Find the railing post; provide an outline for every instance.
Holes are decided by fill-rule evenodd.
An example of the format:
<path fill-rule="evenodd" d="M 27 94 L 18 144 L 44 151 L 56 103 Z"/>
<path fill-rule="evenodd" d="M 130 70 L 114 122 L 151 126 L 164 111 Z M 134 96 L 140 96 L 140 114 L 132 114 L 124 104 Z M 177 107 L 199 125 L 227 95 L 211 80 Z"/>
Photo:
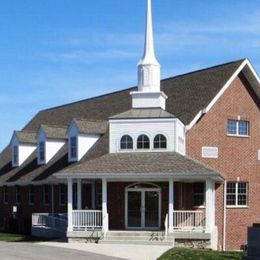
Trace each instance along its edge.
<path fill-rule="evenodd" d="M 103 226 L 103 230 L 105 234 L 108 230 L 108 224 L 107 203 L 107 182 L 106 178 L 103 178 L 102 181 L 102 212 Z"/>
<path fill-rule="evenodd" d="M 174 202 L 174 185 L 173 178 L 170 178 L 169 181 L 169 199 L 168 212 L 169 210 L 168 214 L 169 218 L 168 224 L 169 222 L 169 232 L 173 232 L 173 218 Z"/>
<path fill-rule="evenodd" d="M 72 207 L 73 201 L 73 180 L 70 178 L 68 178 L 68 189 L 67 187 L 68 194 L 68 198 L 67 202 L 68 201 L 67 205 L 68 217 L 68 226 L 67 231 L 73 231 L 73 221 L 72 219 L 73 215 L 72 217 L 73 205 Z"/>

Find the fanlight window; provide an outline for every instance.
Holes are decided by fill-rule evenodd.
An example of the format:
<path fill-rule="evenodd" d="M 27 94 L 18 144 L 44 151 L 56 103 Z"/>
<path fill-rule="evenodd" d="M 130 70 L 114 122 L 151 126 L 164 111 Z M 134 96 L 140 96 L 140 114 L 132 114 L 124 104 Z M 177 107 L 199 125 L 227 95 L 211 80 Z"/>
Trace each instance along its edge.
<path fill-rule="evenodd" d="M 138 137 L 137 142 L 137 149 L 150 149 L 150 142 L 149 137 L 145 135 L 142 135 Z"/>
<path fill-rule="evenodd" d="M 121 139 L 120 144 L 120 149 L 124 150 L 133 149 L 133 141 L 132 137 L 128 135 L 124 135 Z"/>
<path fill-rule="evenodd" d="M 154 149 L 166 149 L 167 147 L 167 140 L 165 136 L 161 134 L 157 135 L 156 135 L 154 139 Z"/>

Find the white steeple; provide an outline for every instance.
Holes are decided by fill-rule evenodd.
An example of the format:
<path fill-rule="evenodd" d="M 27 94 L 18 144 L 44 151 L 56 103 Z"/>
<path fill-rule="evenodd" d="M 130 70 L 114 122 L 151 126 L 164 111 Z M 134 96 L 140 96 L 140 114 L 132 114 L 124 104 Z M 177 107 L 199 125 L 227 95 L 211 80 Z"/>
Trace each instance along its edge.
<path fill-rule="evenodd" d="M 140 91 L 149 92 L 160 91 L 160 66 L 155 56 L 154 49 L 153 29 L 152 18 L 152 13 L 151 0 L 147 0 L 146 28 L 145 41 L 144 52 L 143 56 L 138 65 L 138 90 Z"/>
<path fill-rule="evenodd" d="M 153 30 L 152 15 L 152 11 L 151 0 L 147 0 L 146 28 L 145 37 L 144 53 L 142 58 L 138 64 L 138 91 L 131 93 L 132 97 L 132 108 L 160 108 L 165 109 L 165 105 L 167 97 L 160 89 L 160 65 L 155 56 L 154 47 Z"/>

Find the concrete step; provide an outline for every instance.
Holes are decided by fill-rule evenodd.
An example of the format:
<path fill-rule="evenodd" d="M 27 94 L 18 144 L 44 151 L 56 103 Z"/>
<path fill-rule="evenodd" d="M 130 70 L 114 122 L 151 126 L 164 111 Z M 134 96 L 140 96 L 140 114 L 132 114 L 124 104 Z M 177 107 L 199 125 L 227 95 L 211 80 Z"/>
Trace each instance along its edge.
<path fill-rule="evenodd" d="M 106 236 L 124 236 L 131 237 L 129 236 L 136 237 L 140 236 L 159 237 L 164 237 L 165 233 L 162 231 L 130 231 L 110 231 L 108 232 L 107 232 Z"/>
<path fill-rule="evenodd" d="M 143 241 L 159 242 L 164 241 L 174 241 L 174 237 L 166 238 L 163 236 L 156 237 L 146 236 L 136 236 L 138 237 L 132 236 L 106 236 L 104 240 L 110 241 L 114 240 L 127 241 L 136 241 L 134 240 Z"/>
<path fill-rule="evenodd" d="M 173 241 L 159 241 L 161 242 L 155 241 L 143 241 L 137 240 L 133 241 L 127 240 L 128 241 L 116 240 L 100 240 L 99 243 L 102 244 L 120 244 L 141 245 L 150 245 L 167 246 L 172 246 L 174 245 Z"/>

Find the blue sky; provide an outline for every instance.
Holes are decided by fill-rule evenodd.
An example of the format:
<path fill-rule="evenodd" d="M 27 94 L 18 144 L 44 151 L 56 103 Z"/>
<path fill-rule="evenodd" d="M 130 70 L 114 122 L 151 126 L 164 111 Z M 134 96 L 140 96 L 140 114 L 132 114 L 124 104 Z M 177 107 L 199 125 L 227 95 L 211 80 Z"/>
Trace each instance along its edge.
<path fill-rule="evenodd" d="M 0 122 L 2 122 L 0 132 L 0 151 L 9 141 L 14 129 L 20 130 L 39 110 L 120 89 L 136 85 L 137 78 L 136 65 L 142 54 L 143 50 L 145 7 L 145 0 L 98 0 L 94 1 L 78 0 L 1 0 L 0 8 Z M 260 70 L 260 0 L 220 0 L 216 1 L 208 0 L 153 0 L 153 5 L 155 40 L 156 53 L 162 67 L 162 78 L 233 60 L 248 57 L 259 74 Z"/>

